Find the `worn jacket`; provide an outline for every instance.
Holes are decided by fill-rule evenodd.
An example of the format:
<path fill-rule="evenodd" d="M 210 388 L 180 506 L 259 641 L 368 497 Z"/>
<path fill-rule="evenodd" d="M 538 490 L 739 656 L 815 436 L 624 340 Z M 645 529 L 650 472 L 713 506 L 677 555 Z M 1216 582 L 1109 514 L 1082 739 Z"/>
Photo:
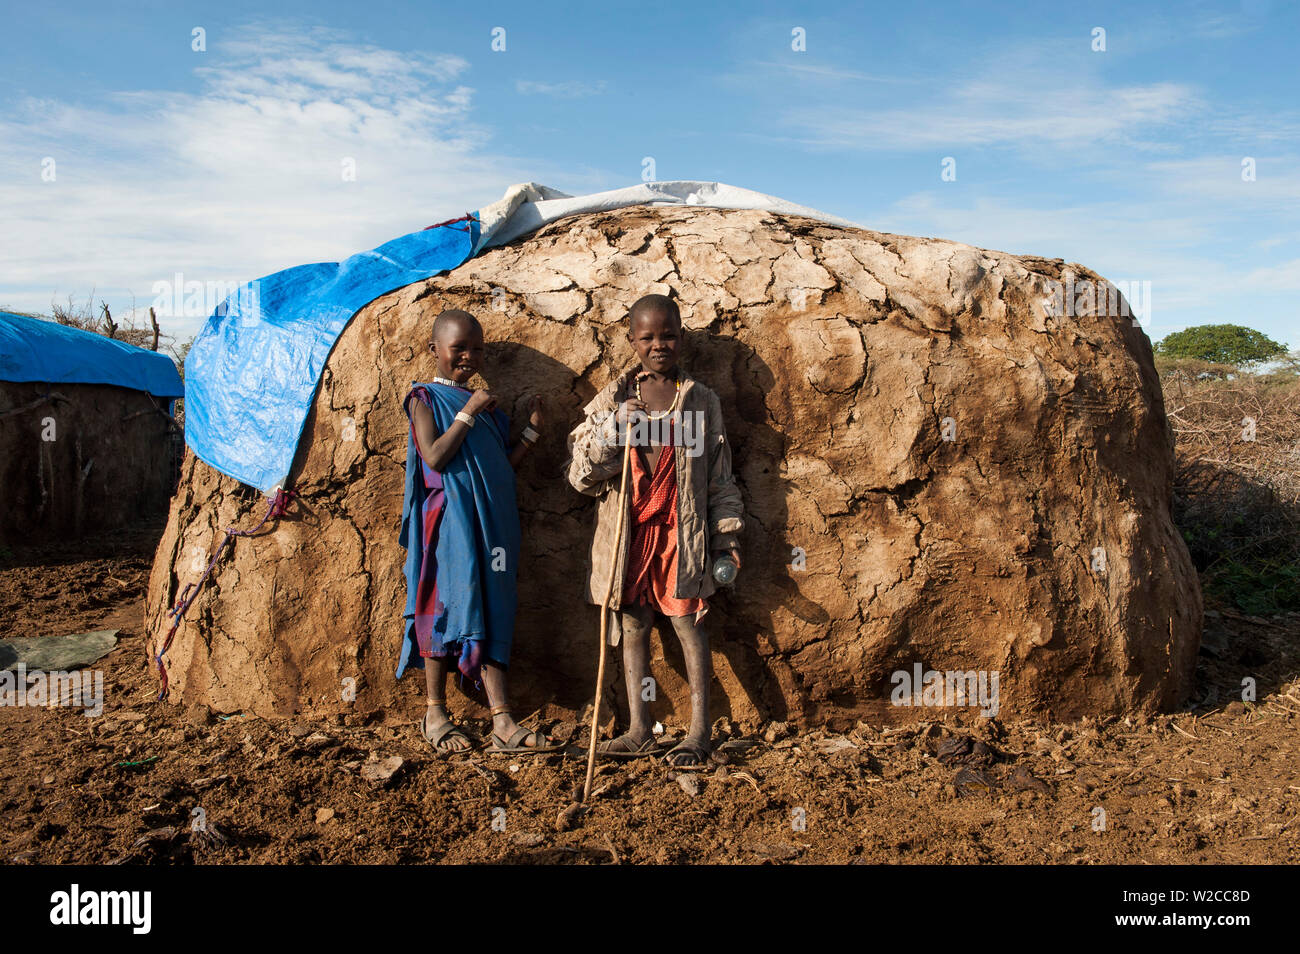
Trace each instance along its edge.
<path fill-rule="evenodd" d="M 677 598 L 706 598 L 715 591 L 711 564 L 714 554 L 734 546 L 743 527 L 743 501 L 732 472 L 730 448 L 725 433 L 720 401 L 714 392 L 682 370 L 678 407 L 684 419 L 688 416 L 696 429 L 692 441 L 701 451 L 693 456 L 691 448 L 680 443 L 673 447 L 678 491 L 677 530 Z M 614 573 L 614 586 L 609 608 L 619 609 L 632 530 L 631 513 L 625 515 L 622 546 L 616 555 L 614 547 L 620 510 L 629 508 L 630 500 L 619 499 L 623 448 L 618 439 L 616 420 L 617 405 L 627 398 L 627 385 L 638 368 L 632 368 L 617 377 L 584 408 L 585 419 L 569 436 L 568 480 L 576 490 L 599 499 L 586 591 L 589 602 L 602 604 Z"/>

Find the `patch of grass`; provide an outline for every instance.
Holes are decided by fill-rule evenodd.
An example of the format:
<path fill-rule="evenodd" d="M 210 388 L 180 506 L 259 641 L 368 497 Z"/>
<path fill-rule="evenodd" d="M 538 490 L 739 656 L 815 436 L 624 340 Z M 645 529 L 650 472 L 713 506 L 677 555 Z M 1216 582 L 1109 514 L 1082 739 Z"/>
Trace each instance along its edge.
<path fill-rule="evenodd" d="M 1241 558 L 1226 558 L 1215 561 L 1201 574 L 1203 587 L 1207 593 L 1248 614 L 1260 616 L 1275 615 L 1300 610 L 1300 554 L 1278 552 L 1250 554 Z"/>

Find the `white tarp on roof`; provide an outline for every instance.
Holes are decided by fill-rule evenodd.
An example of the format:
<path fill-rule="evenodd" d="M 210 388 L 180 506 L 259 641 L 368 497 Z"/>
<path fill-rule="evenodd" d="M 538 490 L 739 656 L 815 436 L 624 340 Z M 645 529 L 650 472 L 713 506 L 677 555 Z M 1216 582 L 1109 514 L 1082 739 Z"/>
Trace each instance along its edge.
<path fill-rule="evenodd" d="M 503 199 L 479 210 L 481 228 L 480 239 L 474 253 L 505 244 L 566 216 L 617 209 L 635 205 L 686 205 L 716 208 L 761 210 L 810 217 L 843 227 L 862 228 L 859 224 L 772 196 L 716 182 L 682 180 L 644 183 L 636 186 L 579 196 L 573 196 L 536 183 L 526 183 L 510 186 Z"/>

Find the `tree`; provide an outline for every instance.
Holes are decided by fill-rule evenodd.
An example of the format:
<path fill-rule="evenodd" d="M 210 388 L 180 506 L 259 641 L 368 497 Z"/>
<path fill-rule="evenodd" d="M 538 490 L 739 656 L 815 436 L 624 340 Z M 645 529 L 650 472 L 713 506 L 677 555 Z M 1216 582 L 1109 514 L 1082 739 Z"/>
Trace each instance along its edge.
<path fill-rule="evenodd" d="M 1192 359 L 1241 367 L 1268 361 L 1287 353 L 1287 346 L 1273 341 L 1262 333 L 1239 325 L 1224 324 L 1198 326 L 1173 333 L 1158 341 L 1154 349 L 1156 353 L 1166 357 Z"/>

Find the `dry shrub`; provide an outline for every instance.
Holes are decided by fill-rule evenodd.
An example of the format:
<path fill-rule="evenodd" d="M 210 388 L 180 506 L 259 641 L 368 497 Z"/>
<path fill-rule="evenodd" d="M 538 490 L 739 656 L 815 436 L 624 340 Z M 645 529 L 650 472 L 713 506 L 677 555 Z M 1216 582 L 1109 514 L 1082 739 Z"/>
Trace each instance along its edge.
<path fill-rule="evenodd" d="M 1300 378 L 1293 374 L 1254 375 L 1193 362 L 1174 362 L 1161 367 L 1168 416 L 1175 435 L 1177 464 L 1173 516 L 1188 544 L 1207 591 L 1249 613 L 1264 614 L 1300 609 Z"/>
<path fill-rule="evenodd" d="M 125 318 L 115 318 L 103 301 L 96 307 L 93 292 L 84 304 L 79 303 L 70 295 L 67 305 L 52 302 L 51 317 L 57 323 L 119 340 L 144 349 L 157 350 L 161 343 L 175 356 L 176 352 L 174 346 L 168 343 L 173 339 L 171 335 L 160 334 L 156 342 L 153 327 L 144 327 L 134 316 L 135 309 L 133 300 L 132 312 Z"/>

